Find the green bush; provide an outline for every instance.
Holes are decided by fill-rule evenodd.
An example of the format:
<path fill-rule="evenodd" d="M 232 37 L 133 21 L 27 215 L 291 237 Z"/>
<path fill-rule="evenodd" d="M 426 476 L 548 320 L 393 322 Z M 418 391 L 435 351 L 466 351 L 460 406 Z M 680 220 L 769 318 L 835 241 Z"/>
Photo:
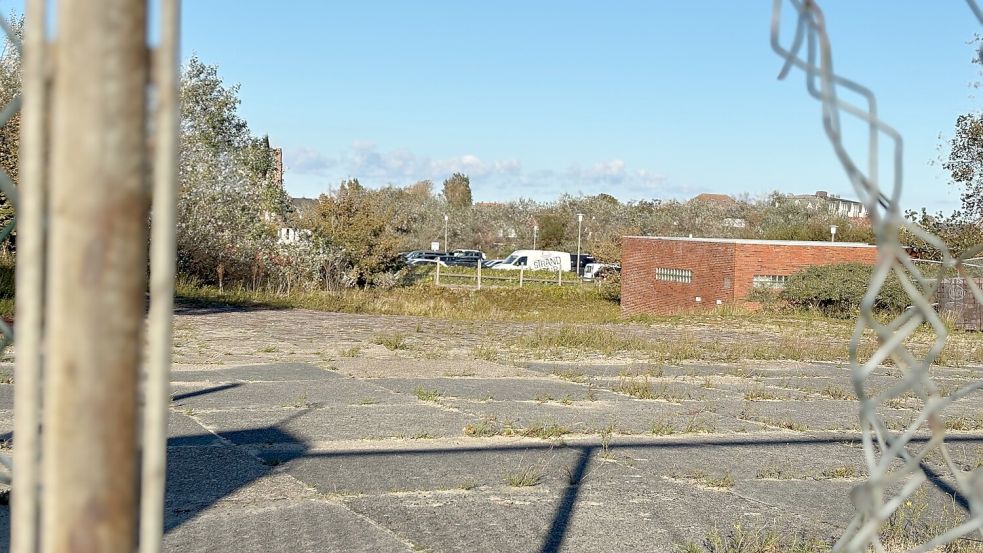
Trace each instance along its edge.
<path fill-rule="evenodd" d="M 819 310 L 828 315 L 842 317 L 855 315 L 867 290 L 874 267 L 858 263 L 845 263 L 830 265 L 809 267 L 790 276 L 779 297 L 793 307 Z M 910 304 L 910 300 L 902 288 L 896 276 L 892 273 L 886 281 L 876 299 L 875 309 L 887 312 L 900 312 Z"/>
<path fill-rule="evenodd" d="M 616 272 L 610 272 L 610 273 L 601 278 L 598 285 L 599 287 L 600 296 L 605 299 L 613 302 L 620 303 L 621 295 L 621 284 L 620 273 Z"/>

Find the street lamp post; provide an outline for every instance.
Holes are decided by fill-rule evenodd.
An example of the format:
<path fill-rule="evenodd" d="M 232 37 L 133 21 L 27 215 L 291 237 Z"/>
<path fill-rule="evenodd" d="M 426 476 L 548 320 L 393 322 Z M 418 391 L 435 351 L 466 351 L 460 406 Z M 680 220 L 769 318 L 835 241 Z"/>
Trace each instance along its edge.
<path fill-rule="evenodd" d="M 836 242 L 835 241 L 837 230 L 837 226 L 835 225 L 830 225 L 831 239 L 832 242 Z"/>
<path fill-rule="evenodd" d="M 577 257 L 576 273 L 575 274 L 579 277 L 581 273 L 580 271 L 581 261 L 581 241 L 582 223 L 584 215 L 581 213 L 577 213 L 578 227 Z"/>
<path fill-rule="evenodd" d="M 446 213 L 444 216 L 444 239 L 445 237 L 444 244 L 444 248 L 445 252 L 449 252 L 448 235 L 448 225 L 449 217 Z"/>
<path fill-rule="evenodd" d="M 535 224 L 533 228 L 533 245 L 532 249 L 535 250 L 536 248 L 537 242 L 538 228 L 538 224 Z"/>

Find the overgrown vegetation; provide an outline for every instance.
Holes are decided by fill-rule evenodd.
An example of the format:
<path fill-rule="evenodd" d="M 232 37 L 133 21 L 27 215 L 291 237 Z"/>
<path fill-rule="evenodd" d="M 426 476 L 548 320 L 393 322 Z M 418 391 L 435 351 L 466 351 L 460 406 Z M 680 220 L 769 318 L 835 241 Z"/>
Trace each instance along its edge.
<path fill-rule="evenodd" d="M 542 479 L 542 472 L 534 468 L 524 468 L 506 475 L 505 480 L 506 484 L 512 487 L 529 487 L 538 485 Z"/>
<path fill-rule="evenodd" d="M 827 315 L 837 317 L 853 317 L 857 315 L 862 300 L 867 291 L 873 270 L 871 266 L 858 263 L 846 263 L 830 265 L 809 267 L 791 275 L 778 297 L 793 307 L 803 309 L 815 309 Z M 878 295 L 875 304 L 876 309 L 890 313 L 900 312 L 910 304 L 910 299 L 901 286 L 896 276 L 891 273 Z"/>
<path fill-rule="evenodd" d="M 725 532 L 715 528 L 710 531 L 702 543 L 691 543 L 680 546 L 678 550 L 682 553 L 828 553 L 831 549 L 831 545 L 817 538 L 794 535 L 790 535 L 786 532 L 768 528 L 747 528 L 740 524 L 735 524 Z"/>
<path fill-rule="evenodd" d="M 13 255 L 0 255 L 0 317 L 10 320 L 14 316 L 15 290 L 15 260 Z"/>
<path fill-rule="evenodd" d="M 312 291 L 294 290 L 289 296 L 263 290 L 251 290 L 244 286 L 237 286 L 220 291 L 217 286 L 202 285 L 199 281 L 183 278 L 177 282 L 177 295 L 184 300 L 204 305 L 214 304 L 233 305 L 244 307 L 301 308 L 335 312 L 392 315 L 410 315 L 453 319 L 539 322 L 602 323 L 618 322 L 620 314 L 618 304 L 604 299 L 596 287 L 588 286 L 484 289 L 480 291 L 456 288 L 437 287 L 426 282 L 386 290 L 375 288 L 360 288 L 331 291 Z"/>
<path fill-rule="evenodd" d="M 420 386 L 414 388 L 413 393 L 419 400 L 423 401 L 432 402 L 436 402 L 442 395 L 440 391 L 436 389 L 431 389 Z"/>

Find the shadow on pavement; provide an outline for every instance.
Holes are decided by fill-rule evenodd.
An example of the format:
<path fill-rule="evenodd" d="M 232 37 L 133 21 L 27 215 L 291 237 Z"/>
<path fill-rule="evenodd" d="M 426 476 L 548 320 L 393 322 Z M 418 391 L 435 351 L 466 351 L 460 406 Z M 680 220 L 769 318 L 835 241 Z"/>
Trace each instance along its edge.
<path fill-rule="evenodd" d="M 547 450 L 557 445 L 547 442 L 540 444 L 507 444 L 488 447 L 436 448 L 310 452 L 308 444 L 275 426 L 221 433 L 224 443 L 216 443 L 213 433 L 169 439 L 168 452 L 168 478 L 165 505 L 165 532 L 169 532 L 195 517 L 201 512 L 247 485 L 269 474 L 274 466 L 302 458 L 350 458 L 352 467 L 357 469 L 360 459 L 369 456 L 408 455 L 436 455 L 465 452 L 499 452 L 529 450 Z M 600 447 L 593 444 L 566 444 L 579 453 L 569 471 L 570 477 L 560 497 L 540 549 L 541 553 L 554 553 L 561 550 L 571 522 L 583 479 Z M 657 443 L 615 442 L 607 446 L 608 450 L 626 449 L 671 450 L 683 448 L 742 446 L 758 446 L 767 447 L 807 444 L 858 443 L 857 436 L 830 435 L 762 439 L 709 437 L 665 440 Z M 924 470 L 931 483 L 961 506 L 967 501 L 948 483 L 926 466 Z M 276 444 L 276 455 L 264 461 L 231 444 Z M 9 509 L 3 507 L 0 511 L 0 552 L 7 552 L 9 541 Z M 983 436 L 947 436 L 947 442 L 983 443 Z M 928 440 L 915 438 L 911 442 L 920 443 Z M 211 440 L 211 445 L 193 445 Z"/>

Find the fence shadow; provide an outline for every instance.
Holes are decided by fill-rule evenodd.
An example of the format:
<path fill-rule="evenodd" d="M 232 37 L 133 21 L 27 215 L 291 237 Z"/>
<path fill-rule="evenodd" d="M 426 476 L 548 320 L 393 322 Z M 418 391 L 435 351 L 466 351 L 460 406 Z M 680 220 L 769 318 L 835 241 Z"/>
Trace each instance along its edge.
<path fill-rule="evenodd" d="M 464 447 L 368 450 L 347 450 L 312 452 L 306 442 L 281 428 L 277 425 L 220 433 L 223 442 L 216 443 L 214 434 L 207 433 L 171 438 L 168 442 L 168 463 L 165 505 L 165 532 L 169 533 L 192 520 L 205 510 L 250 484 L 270 474 L 276 466 L 299 459 L 340 458 L 351 461 L 351 466 L 356 470 L 363 458 L 383 456 L 428 456 L 467 452 L 500 453 L 556 449 L 556 444 L 500 444 L 492 446 L 477 445 Z M 593 460 L 601 448 L 596 444 L 566 444 L 564 448 L 576 450 L 578 454 L 568 469 L 569 478 L 559 495 L 539 549 L 540 553 L 555 553 L 561 551 L 569 531 L 581 490 L 581 486 Z M 644 443 L 629 441 L 608 443 L 607 450 L 664 450 L 668 453 L 678 449 L 734 446 L 775 447 L 813 444 L 857 443 L 855 436 L 830 435 L 769 439 L 705 437 Z M 927 465 L 924 470 L 934 486 L 960 506 L 966 505 L 966 500 Z M 276 444 L 276 462 L 266 462 L 244 450 L 242 444 Z M 0 510 L 0 553 L 8 551 L 10 530 L 9 507 L 3 506 Z M 983 444 L 983 435 L 950 436 L 946 441 Z M 919 443 L 928 439 L 915 438 L 912 442 Z"/>

